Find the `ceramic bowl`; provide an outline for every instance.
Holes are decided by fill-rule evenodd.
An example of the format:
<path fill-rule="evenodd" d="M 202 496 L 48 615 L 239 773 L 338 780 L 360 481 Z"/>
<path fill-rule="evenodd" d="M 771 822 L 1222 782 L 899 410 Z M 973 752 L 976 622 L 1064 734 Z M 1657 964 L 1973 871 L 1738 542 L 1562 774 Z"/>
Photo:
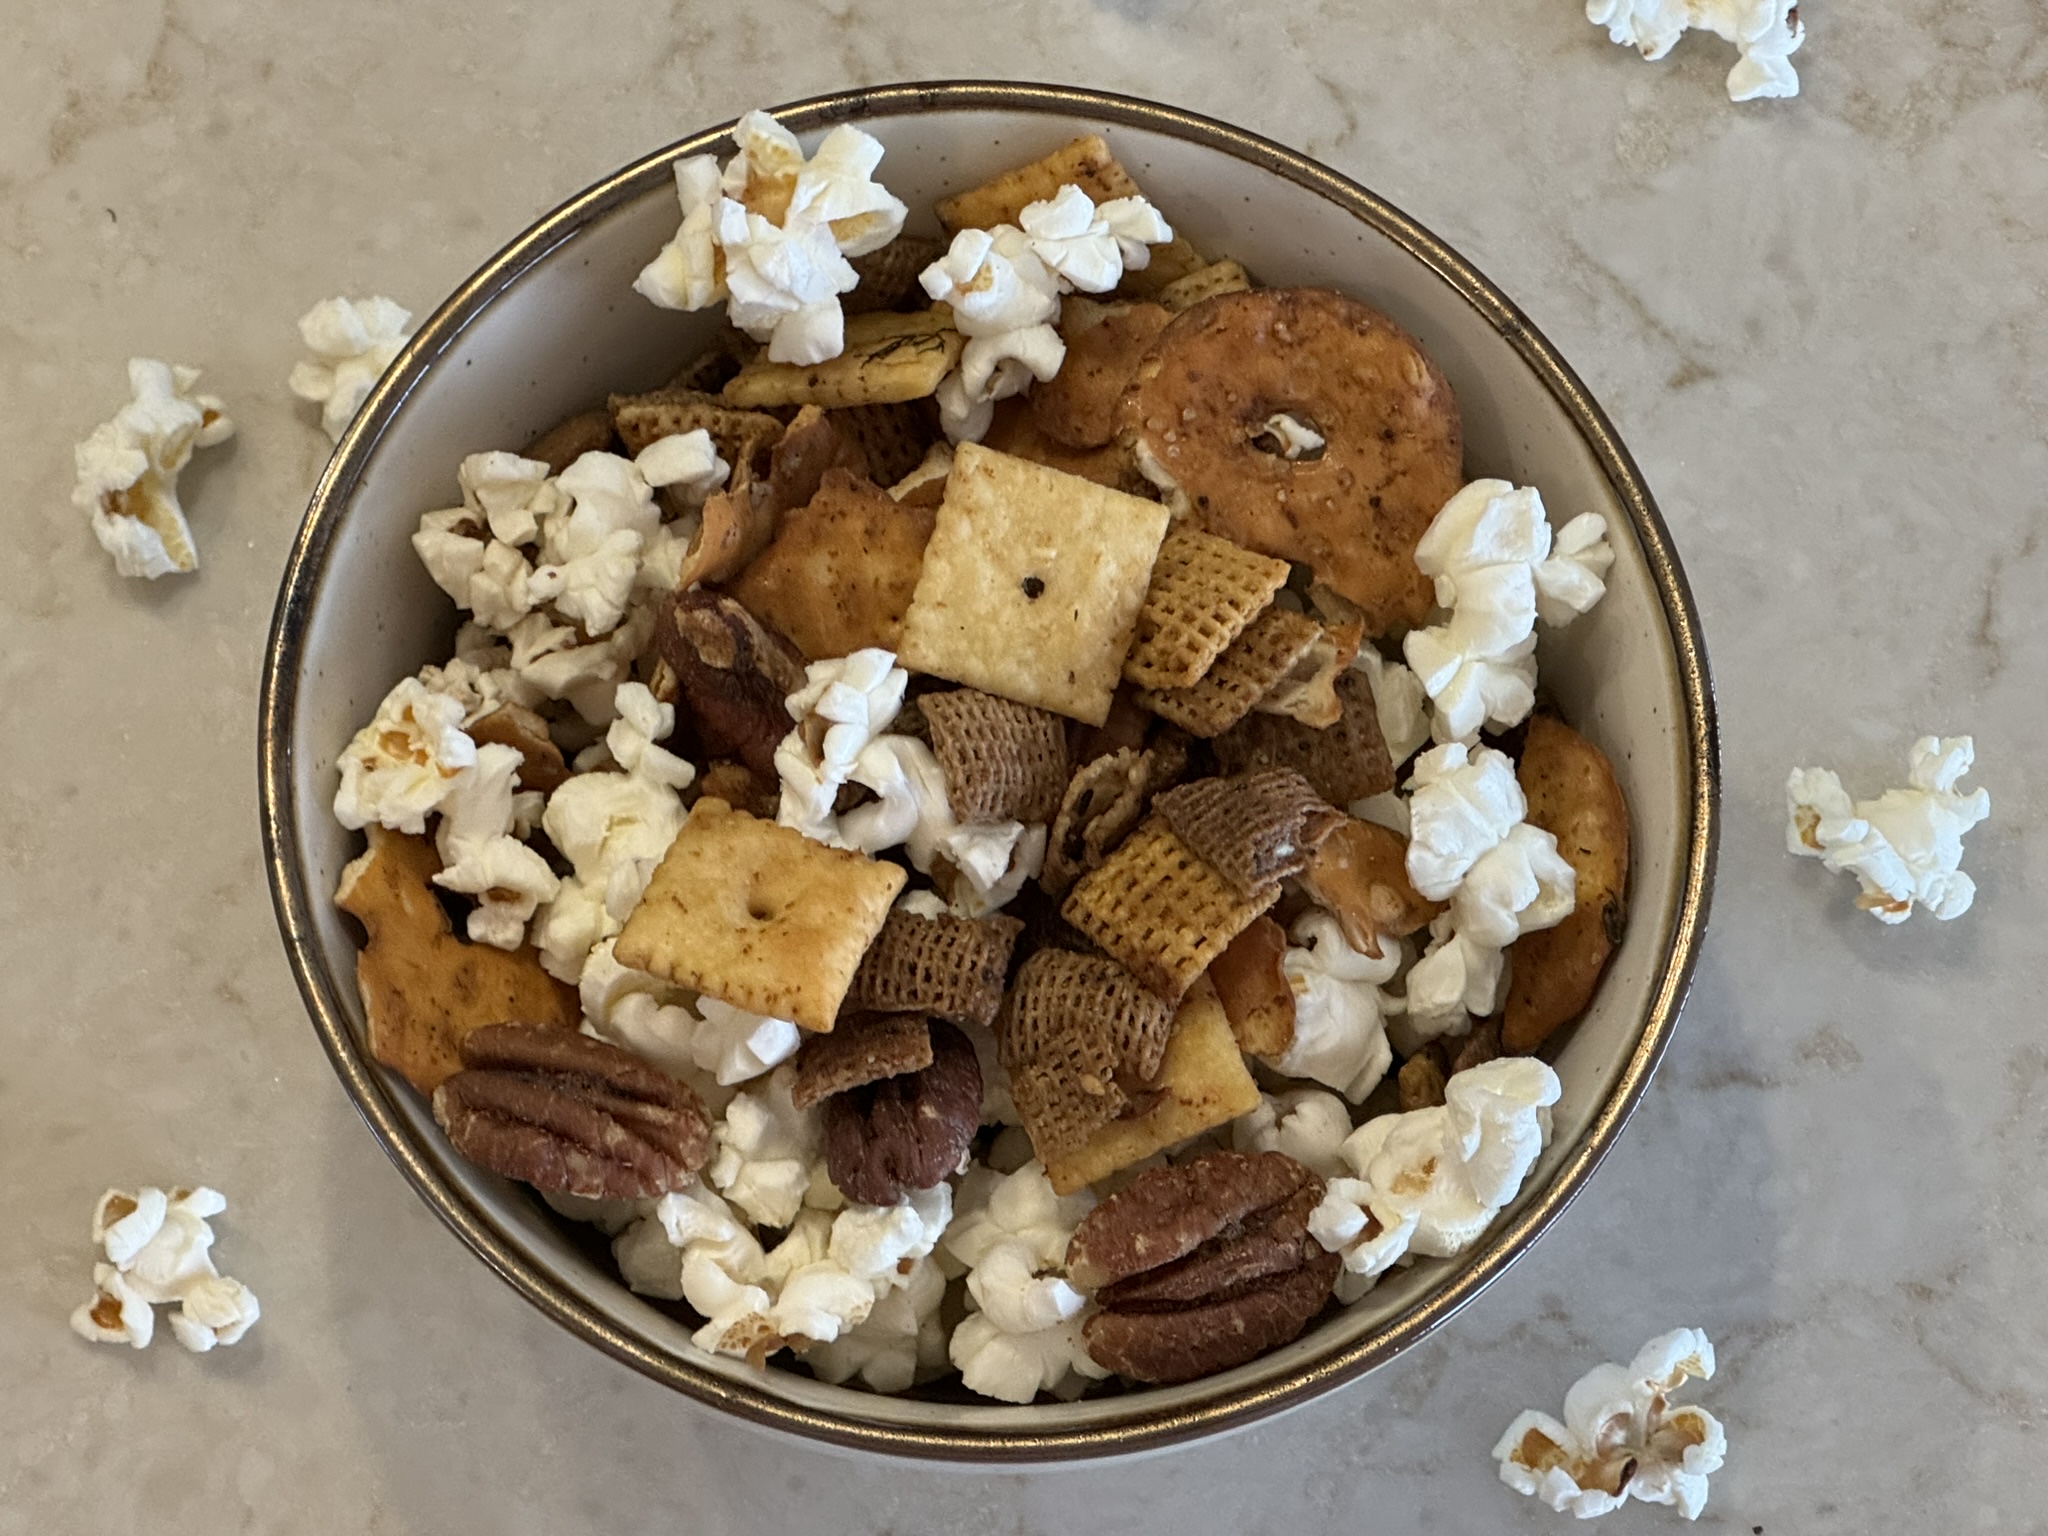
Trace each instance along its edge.
<path fill-rule="evenodd" d="M 1516 1202 L 1460 1260 L 1418 1262 L 1290 1345 L 1238 1369 L 1188 1384 L 1029 1406 L 877 1395 L 696 1352 L 686 1323 L 629 1293 L 597 1251 L 530 1194 L 453 1156 L 420 1097 L 368 1058 L 353 971 L 358 939 L 328 898 L 360 841 L 331 818 L 336 754 L 396 679 L 449 654 L 455 617 L 407 542 L 422 511 L 450 503 L 464 454 L 521 443 L 595 397 L 659 385 L 715 317 L 656 311 L 629 284 L 679 222 L 671 166 L 682 155 L 732 151 L 723 126 L 658 151 L 572 198 L 506 246 L 438 308 L 395 362 L 337 449 L 312 498 L 278 597 L 261 701 L 261 796 L 268 869 L 284 941 L 318 1034 L 367 1125 L 432 1210 L 527 1299 L 589 1343 L 704 1404 L 813 1440 L 913 1456 L 1007 1463 L 1126 1453 L 1201 1435 L 1304 1401 L 1384 1363 L 1438 1328 L 1496 1279 L 1558 1218 L 1620 1135 L 1670 1037 L 1697 953 L 1711 884 L 1716 824 L 1716 753 L 1710 685 L 1697 616 L 1667 530 L 1630 455 L 1577 376 L 1505 295 L 1428 231 L 1359 185 L 1283 147 L 1176 109 L 1086 91 L 956 82 L 849 91 L 776 111 L 807 144 L 840 121 L 860 124 L 888 148 L 880 175 L 928 226 L 932 201 L 1092 130 L 1103 134 L 1146 192 L 1201 249 L 1237 256 L 1266 283 L 1334 285 L 1381 307 L 1418 338 L 1451 380 L 1463 413 L 1467 473 L 1538 485 L 1557 521 L 1589 508 L 1606 514 L 1617 556 L 1604 603 L 1543 643 L 1540 674 L 1569 717 L 1612 757 L 1634 817 L 1629 926 L 1591 1009 L 1553 1054 L 1562 1085 L 1551 1143 Z"/>

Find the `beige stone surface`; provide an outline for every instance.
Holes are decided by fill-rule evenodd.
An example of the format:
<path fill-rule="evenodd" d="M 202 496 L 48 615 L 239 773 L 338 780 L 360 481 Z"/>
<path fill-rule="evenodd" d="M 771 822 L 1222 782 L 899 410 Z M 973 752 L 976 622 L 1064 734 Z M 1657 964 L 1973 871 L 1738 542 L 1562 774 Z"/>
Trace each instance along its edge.
<path fill-rule="evenodd" d="M 770 1532 L 1556 1530 L 1560 1517 L 1499 1487 L 1486 1453 L 1509 1418 L 1671 1326 L 1701 1324 L 1720 1346 L 1721 1374 L 1692 1395 L 1726 1421 L 1732 1445 L 1703 1526 L 1727 1531 L 2028 1530 L 2048 1507 L 2048 1055 L 2039 1012 L 2048 969 L 2029 892 L 2044 887 L 2048 320 L 2048 13 L 2032 0 L 1812 3 L 1798 101 L 1730 105 L 1725 44 L 1695 36 L 1656 66 L 1608 43 L 1575 0 L 1233 6 L 1218 0 L 1060 0 L 975 6 L 968 21 L 911 0 L 683 4 L 258 6 L 249 0 L 81 0 L 0 11 L 0 484 L 11 570 L 0 590 L 0 1532 Z M 275 582 L 328 441 L 286 389 L 299 313 L 328 294 L 385 292 L 422 313 L 534 215 L 630 157 L 749 107 L 861 82 L 1018 73 L 1147 95 L 1236 120 L 1354 174 L 1448 239 L 1513 294 L 1607 405 L 1663 501 L 1703 611 L 1722 703 L 1727 829 L 1711 937 L 1686 1019 L 1644 1108 L 1604 1169 L 1541 1245 L 1464 1315 L 1392 1367 L 1305 1410 L 1194 1451 L 1066 1473 L 983 1475 L 848 1461 L 719 1420 L 572 1341 L 491 1276 L 411 1195 L 352 1114 L 304 1020 L 269 916 L 254 809 L 256 675 Z M 1793 763 L 1831 763 L 1862 793 L 1894 780 L 1913 735 L 1973 731 L 1995 814 L 1969 845 L 1980 901 L 1960 923 L 1886 929 L 1851 909 L 1846 883 L 1782 852 L 1782 780 Z M 103 1186 L 204 1179 L 229 1195 L 216 1255 L 265 1305 L 249 1341 L 207 1357 L 86 1345 L 65 1324 L 90 1287 L 89 1213 Z M 68 502 L 71 445 L 119 405 L 131 352 L 199 365 L 242 427 L 232 447 L 203 452 L 183 483 L 202 569 L 151 585 L 120 579 Z"/>

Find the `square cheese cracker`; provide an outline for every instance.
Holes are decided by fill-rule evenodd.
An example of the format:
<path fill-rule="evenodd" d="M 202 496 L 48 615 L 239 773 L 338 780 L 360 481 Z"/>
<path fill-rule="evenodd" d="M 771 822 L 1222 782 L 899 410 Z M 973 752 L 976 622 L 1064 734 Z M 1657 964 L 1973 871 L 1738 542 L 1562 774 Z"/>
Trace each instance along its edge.
<path fill-rule="evenodd" d="M 1097 725 L 1105 721 L 1170 516 L 1162 505 L 970 443 L 960 444 L 903 631 L 900 659 L 906 667 Z"/>
<path fill-rule="evenodd" d="M 900 867 L 816 842 L 795 831 L 735 810 L 718 798 L 698 800 L 615 943 L 618 962 L 755 1013 L 791 1020 L 806 1030 L 829 1032 L 865 951 L 885 922 L 906 875 Z"/>

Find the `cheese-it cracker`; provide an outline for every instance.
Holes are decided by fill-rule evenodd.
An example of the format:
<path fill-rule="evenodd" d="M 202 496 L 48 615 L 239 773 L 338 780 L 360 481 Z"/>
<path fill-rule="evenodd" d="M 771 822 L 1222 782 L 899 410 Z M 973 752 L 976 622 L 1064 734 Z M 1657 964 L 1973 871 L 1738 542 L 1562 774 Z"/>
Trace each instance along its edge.
<path fill-rule="evenodd" d="M 965 442 L 959 446 L 904 629 L 899 658 L 906 667 L 1099 726 L 1106 719 L 1169 517 L 1163 506 Z"/>
<path fill-rule="evenodd" d="M 807 1030 L 829 1032 L 865 951 L 881 928 L 906 877 L 901 867 L 814 842 L 796 831 L 745 814 L 714 798 L 698 800 L 615 943 L 619 962 L 752 1012 L 791 1020 Z"/>
<path fill-rule="evenodd" d="M 1056 1194 L 1071 1194 L 1142 1159 L 1250 1112 L 1259 1102 L 1259 1089 L 1249 1072 L 1216 991 L 1204 980 L 1191 990 L 1177 1012 L 1156 1083 L 1157 1100 L 1145 1114 L 1111 1121 L 1070 1152 L 1046 1159 L 1047 1173 Z"/>

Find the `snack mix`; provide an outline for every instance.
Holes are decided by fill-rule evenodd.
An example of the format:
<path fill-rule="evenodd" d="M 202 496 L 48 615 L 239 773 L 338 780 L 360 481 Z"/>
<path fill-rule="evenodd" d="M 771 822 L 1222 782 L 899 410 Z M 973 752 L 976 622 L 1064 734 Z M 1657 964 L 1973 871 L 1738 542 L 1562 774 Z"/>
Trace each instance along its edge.
<path fill-rule="evenodd" d="M 457 468 L 460 503 L 421 517 L 414 548 L 464 617 L 449 659 L 398 681 L 340 756 L 336 817 L 368 838 L 336 895 L 366 933 L 358 970 L 372 1053 L 426 1097 L 456 1150 L 607 1234 L 627 1285 L 687 1310 L 698 1349 L 896 1393 L 956 1374 L 969 1392 L 1012 1403 L 1205 1376 L 1274 1350 L 1399 1266 L 1464 1253 L 1517 1196 L 1547 1142 L 1559 1078 L 1534 1052 L 1587 1007 L 1625 917 L 1629 814 L 1601 750 L 1536 704 L 1536 637 L 1597 604 L 1613 554 L 1597 513 L 1553 525 L 1535 488 L 1463 479 L 1459 410 L 1445 378 L 1405 331 L 1352 296 L 1267 287 L 1179 235 L 1096 136 L 939 202 L 935 238 L 876 179 L 883 146 L 843 125 L 808 154 L 772 117 L 748 114 L 732 157 L 679 163 L 680 228 L 634 285 L 659 306 L 725 309 L 726 322 L 662 389 L 597 402 L 518 451 L 476 451 Z M 404 315 L 333 310 L 333 342 L 312 336 L 330 361 L 398 335 Z"/>

